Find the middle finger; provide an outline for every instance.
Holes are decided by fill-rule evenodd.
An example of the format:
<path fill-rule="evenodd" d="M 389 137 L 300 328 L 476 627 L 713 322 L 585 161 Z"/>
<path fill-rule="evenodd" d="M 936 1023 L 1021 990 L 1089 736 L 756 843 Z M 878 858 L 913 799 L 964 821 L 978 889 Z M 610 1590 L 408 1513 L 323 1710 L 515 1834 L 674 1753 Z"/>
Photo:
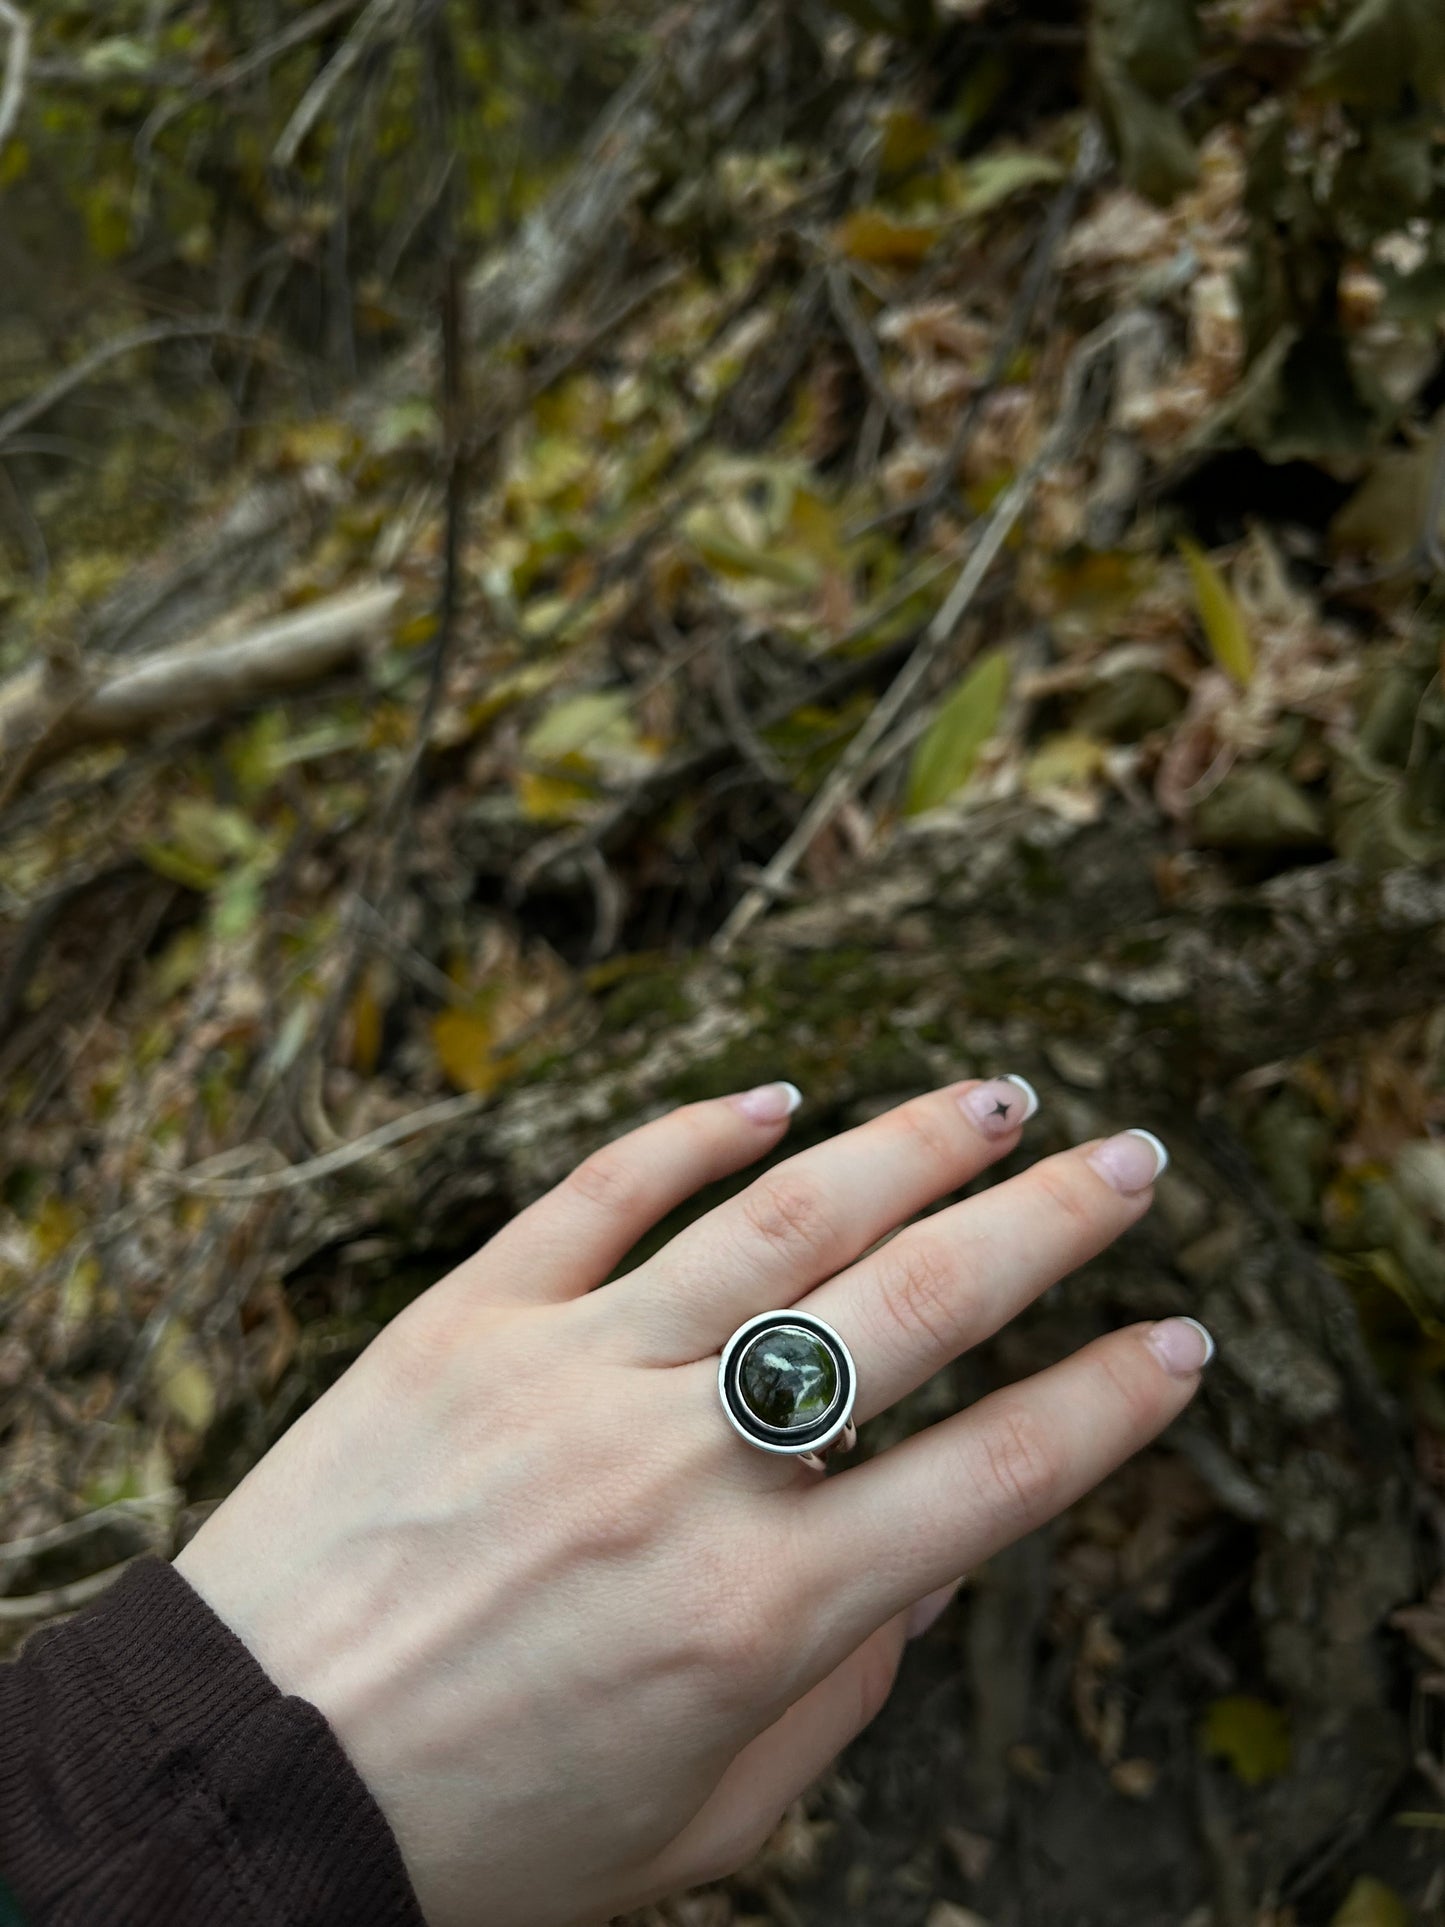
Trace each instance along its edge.
<path fill-rule="evenodd" d="M 786 1160 L 680 1232 L 664 1249 L 611 1286 L 653 1363 L 682 1363 L 720 1349 L 740 1323 L 757 1313 L 792 1305 L 812 1286 L 853 1260 L 897 1225 L 975 1176 L 1016 1146 L 1023 1122 L 1038 1106 L 1026 1080 L 1010 1075 L 983 1083 L 968 1082 L 926 1094 Z"/>

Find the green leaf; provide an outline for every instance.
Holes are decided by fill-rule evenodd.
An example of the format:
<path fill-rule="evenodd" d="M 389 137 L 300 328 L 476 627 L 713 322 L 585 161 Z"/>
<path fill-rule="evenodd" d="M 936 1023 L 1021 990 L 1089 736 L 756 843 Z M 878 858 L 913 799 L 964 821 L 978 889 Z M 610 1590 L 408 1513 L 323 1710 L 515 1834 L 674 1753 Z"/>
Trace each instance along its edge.
<path fill-rule="evenodd" d="M 1039 185 L 1057 183 L 1063 176 L 1063 169 L 1050 157 L 1021 150 L 1004 150 L 982 155 L 959 169 L 953 181 L 948 203 L 952 211 L 964 217 L 975 218 L 992 210 L 1017 194 Z"/>
<path fill-rule="evenodd" d="M 1208 1709 L 1200 1734 L 1200 1748 L 1206 1755 L 1224 1759 L 1242 1782 L 1251 1787 L 1283 1776 L 1291 1763 L 1291 1740 L 1287 1716 L 1283 1710 L 1260 1699 L 1245 1695 L 1229 1695 L 1214 1701 Z"/>
<path fill-rule="evenodd" d="M 1314 801 L 1280 770 L 1261 764 L 1235 767 L 1196 807 L 1192 824 L 1195 840 L 1205 847 L 1264 850 L 1320 847 L 1326 840 L 1323 815 Z"/>
<path fill-rule="evenodd" d="M 999 648 L 983 655 L 964 676 L 943 703 L 915 751 L 910 770 L 904 810 L 909 816 L 937 806 L 962 789 L 972 774 L 981 750 L 996 730 L 1009 686 L 1010 666 L 1007 652 Z"/>
<path fill-rule="evenodd" d="M 1410 1927 L 1410 1912 L 1396 1892 L 1382 1882 L 1370 1876 L 1362 1875 L 1356 1879 L 1340 1908 L 1333 1917 L 1332 1927 Z"/>
<path fill-rule="evenodd" d="M 1323 91 L 1357 106 L 1389 110 L 1405 99 L 1438 99 L 1445 86 L 1445 14 L 1437 0 L 1359 0 L 1334 42 L 1320 57 L 1310 78 Z"/>
<path fill-rule="evenodd" d="M 1177 544 L 1190 572 L 1198 614 L 1215 660 L 1239 687 L 1247 687 L 1254 673 L 1254 651 L 1248 628 L 1238 604 L 1222 573 L 1194 540 L 1181 536 Z"/>
<path fill-rule="evenodd" d="M 629 717 L 630 695 L 624 691 L 592 691 L 567 697 L 555 704 L 526 735 L 522 746 L 528 755 L 545 764 L 578 757 L 587 765 L 606 752 L 625 753 L 636 750 L 636 734 Z"/>

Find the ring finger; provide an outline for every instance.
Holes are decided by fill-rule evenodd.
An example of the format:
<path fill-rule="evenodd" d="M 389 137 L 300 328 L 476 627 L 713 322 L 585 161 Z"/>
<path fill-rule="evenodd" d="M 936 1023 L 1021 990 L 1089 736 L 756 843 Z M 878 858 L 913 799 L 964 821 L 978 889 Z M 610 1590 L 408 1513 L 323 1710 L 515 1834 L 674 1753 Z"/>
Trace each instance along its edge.
<path fill-rule="evenodd" d="M 1149 1209 L 1153 1182 L 1168 1161 L 1163 1145 L 1149 1132 L 1132 1130 L 1051 1156 L 980 1194 L 917 1222 L 806 1296 L 796 1307 L 826 1321 L 844 1337 L 859 1367 L 856 1419 L 864 1422 L 918 1386 L 958 1355 L 992 1335 L 1059 1278 L 1096 1256 Z"/>

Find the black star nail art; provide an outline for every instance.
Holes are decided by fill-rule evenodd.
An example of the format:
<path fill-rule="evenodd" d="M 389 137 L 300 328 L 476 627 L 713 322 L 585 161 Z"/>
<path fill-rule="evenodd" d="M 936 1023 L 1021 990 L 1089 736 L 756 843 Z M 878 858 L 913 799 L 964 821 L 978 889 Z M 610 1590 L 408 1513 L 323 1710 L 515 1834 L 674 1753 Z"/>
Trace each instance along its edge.
<path fill-rule="evenodd" d="M 1009 1112 L 1010 1108 L 1009 1104 L 1000 1100 L 995 1106 L 992 1114 L 996 1116 L 1007 1116 Z"/>

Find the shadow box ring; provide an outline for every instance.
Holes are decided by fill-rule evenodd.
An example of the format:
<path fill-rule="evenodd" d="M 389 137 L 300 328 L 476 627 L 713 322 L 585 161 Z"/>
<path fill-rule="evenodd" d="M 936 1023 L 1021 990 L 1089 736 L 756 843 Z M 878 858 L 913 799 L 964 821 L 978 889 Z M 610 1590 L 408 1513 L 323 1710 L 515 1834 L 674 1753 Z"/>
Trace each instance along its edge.
<path fill-rule="evenodd" d="M 764 1312 L 746 1321 L 733 1333 L 721 1355 L 717 1380 L 724 1416 L 748 1444 L 767 1452 L 795 1457 L 812 1469 L 822 1470 L 828 1452 L 850 1450 L 857 1438 L 853 1418 L 857 1381 L 856 1367 L 847 1346 L 837 1332 L 822 1320 L 798 1310 Z"/>

